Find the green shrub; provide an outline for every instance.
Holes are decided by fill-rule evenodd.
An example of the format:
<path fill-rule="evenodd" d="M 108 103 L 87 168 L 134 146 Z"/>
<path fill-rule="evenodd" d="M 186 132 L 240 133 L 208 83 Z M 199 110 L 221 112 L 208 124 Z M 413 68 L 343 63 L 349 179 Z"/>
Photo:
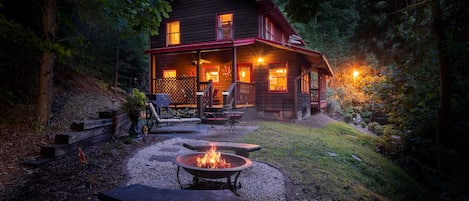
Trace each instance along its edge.
<path fill-rule="evenodd" d="M 379 136 L 382 136 L 384 133 L 384 126 L 380 125 L 376 125 L 374 131 L 375 129 L 374 133 Z"/>
<path fill-rule="evenodd" d="M 366 128 L 367 124 L 365 121 L 362 121 L 361 123 L 361 127 L 364 128 Z"/>
<path fill-rule="evenodd" d="M 368 130 L 375 133 L 376 131 L 376 127 L 380 125 L 378 122 L 372 122 L 368 124 Z"/>
<path fill-rule="evenodd" d="M 352 114 L 350 113 L 345 113 L 344 116 L 344 122 L 349 123 L 352 121 Z"/>

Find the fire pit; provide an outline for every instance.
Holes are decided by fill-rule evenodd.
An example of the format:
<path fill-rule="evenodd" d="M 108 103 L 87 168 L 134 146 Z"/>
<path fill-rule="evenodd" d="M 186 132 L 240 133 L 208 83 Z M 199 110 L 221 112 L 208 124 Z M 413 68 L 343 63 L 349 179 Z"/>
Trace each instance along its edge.
<path fill-rule="evenodd" d="M 177 173 L 177 177 L 178 181 L 182 189 L 182 186 L 179 180 L 179 172 L 181 167 L 189 173 L 194 176 L 194 181 L 198 182 L 198 178 L 214 179 L 218 179 L 227 178 L 227 184 L 232 190 L 236 190 L 236 186 L 237 180 L 241 171 L 247 168 L 252 166 L 252 161 L 245 157 L 233 154 L 217 152 L 215 147 L 213 145 L 210 150 L 206 152 L 199 152 L 183 155 L 181 155 L 176 158 L 176 162 L 178 166 Z M 234 181 L 234 186 L 231 182 L 231 175 L 237 174 Z"/>

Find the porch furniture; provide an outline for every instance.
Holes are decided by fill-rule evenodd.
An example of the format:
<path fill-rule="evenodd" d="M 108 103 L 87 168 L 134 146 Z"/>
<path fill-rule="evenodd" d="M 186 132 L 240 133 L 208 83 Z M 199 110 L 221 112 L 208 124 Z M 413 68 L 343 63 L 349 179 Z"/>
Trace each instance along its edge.
<path fill-rule="evenodd" d="M 152 125 L 153 125 L 153 121 L 155 121 L 156 125 L 163 124 L 165 123 L 169 125 L 184 123 L 197 123 L 197 124 L 201 123 L 201 119 L 199 118 L 172 118 L 164 119 L 160 118 L 153 104 L 151 102 L 147 104 L 147 106 L 150 111 L 150 113 L 149 118 L 147 115 L 147 126 L 148 126 L 150 130 Z"/>
<path fill-rule="evenodd" d="M 221 150 L 234 151 L 236 155 L 238 155 L 249 158 L 248 157 L 250 152 L 256 151 L 261 149 L 260 145 L 244 143 L 222 142 L 207 142 L 203 143 L 193 143 L 189 144 L 187 143 L 183 143 L 183 146 L 188 149 L 198 151 L 205 151 L 210 150 L 211 146 L 214 145 L 216 146 L 217 150 Z"/>
<path fill-rule="evenodd" d="M 148 96 L 150 101 L 155 107 L 157 113 L 160 114 L 161 114 L 161 109 L 164 108 L 165 108 L 167 111 L 171 103 L 171 98 L 170 100 L 169 94 L 165 93 L 157 93 L 155 94 L 149 94 Z"/>
<path fill-rule="evenodd" d="M 237 132 L 236 125 L 237 125 L 244 114 L 244 112 L 236 111 L 226 111 L 222 113 L 225 115 L 224 116 L 228 119 L 227 123 L 228 123 L 229 128 L 231 132 Z"/>

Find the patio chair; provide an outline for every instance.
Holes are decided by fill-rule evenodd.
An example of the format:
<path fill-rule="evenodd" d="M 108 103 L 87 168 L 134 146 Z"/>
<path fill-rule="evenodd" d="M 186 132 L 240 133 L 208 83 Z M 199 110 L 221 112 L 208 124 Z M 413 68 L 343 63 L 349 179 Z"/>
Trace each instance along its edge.
<path fill-rule="evenodd" d="M 172 125 L 172 124 L 189 123 L 194 123 L 199 124 L 201 123 L 201 119 L 199 118 L 170 118 L 166 119 L 164 118 L 160 118 L 156 111 L 156 110 L 152 103 L 151 102 L 147 104 L 147 105 L 150 110 L 151 114 L 151 119 L 149 120 L 155 120 L 157 125 L 165 123 Z M 148 118 L 147 121 L 149 121 Z"/>

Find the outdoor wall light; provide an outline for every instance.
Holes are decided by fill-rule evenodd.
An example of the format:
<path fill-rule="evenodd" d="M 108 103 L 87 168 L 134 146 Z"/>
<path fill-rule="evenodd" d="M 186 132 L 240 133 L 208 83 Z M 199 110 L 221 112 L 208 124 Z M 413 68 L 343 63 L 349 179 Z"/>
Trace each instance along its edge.
<path fill-rule="evenodd" d="M 264 61 L 264 58 L 260 57 L 257 59 L 258 64 L 259 62 L 261 65 Z"/>
<path fill-rule="evenodd" d="M 230 93 L 226 91 L 223 91 L 222 94 L 224 96 L 228 96 Z"/>

